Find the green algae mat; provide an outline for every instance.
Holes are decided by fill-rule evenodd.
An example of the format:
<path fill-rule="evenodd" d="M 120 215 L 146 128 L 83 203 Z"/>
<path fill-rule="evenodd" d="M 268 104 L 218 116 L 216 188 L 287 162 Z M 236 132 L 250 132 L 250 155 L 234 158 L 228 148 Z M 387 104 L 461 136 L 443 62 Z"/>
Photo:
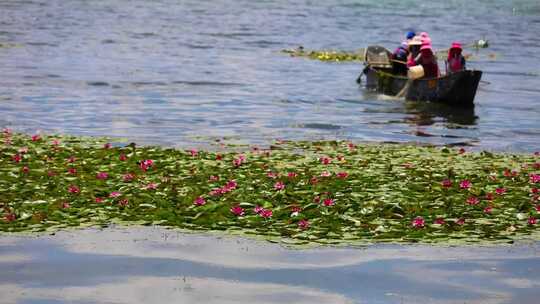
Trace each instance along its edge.
<path fill-rule="evenodd" d="M 311 142 L 280 141 L 265 149 L 253 147 L 224 147 L 221 152 L 170 149 L 157 147 L 113 146 L 99 139 L 63 136 L 25 135 L 3 130 L 0 146 L 0 232 L 52 231 L 69 227 L 106 226 L 115 223 L 170 226 L 190 230 L 207 230 L 256 236 L 291 244 L 359 244 L 377 242 L 435 242 L 442 243 L 465 242 L 509 242 L 523 238 L 539 239 L 537 219 L 540 215 L 540 153 L 525 155 L 472 152 L 454 148 L 390 144 L 355 144 L 343 141 Z"/>

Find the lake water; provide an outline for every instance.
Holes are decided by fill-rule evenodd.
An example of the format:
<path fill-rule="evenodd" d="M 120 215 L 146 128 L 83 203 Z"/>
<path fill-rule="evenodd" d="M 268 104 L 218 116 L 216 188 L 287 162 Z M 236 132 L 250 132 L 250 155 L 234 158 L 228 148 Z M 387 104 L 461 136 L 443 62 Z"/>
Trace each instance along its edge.
<path fill-rule="evenodd" d="M 276 138 L 299 139 L 350 139 L 358 141 L 384 141 L 474 145 L 479 149 L 526 152 L 538 150 L 540 135 L 540 1 L 337 1 L 271 1 L 231 0 L 205 1 L 65 1 L 61 0 L 25 1 L 10 0 L 0 2 L 0 125 L 25 132 L 55 132 L 78 135 L 117 136 L 142 143 L 185 147 L 223 137 L 230 137 L 251 144 L 264 144 Z M 491 45 L 477 54 L 468 67 L 484 71 L 483 81 L 478 91 L 474 110 L 462 110 L 427 104 L 398 101 L 365 92 L 354 82 L 362 67 L 360 63 L 327 63 L 285 56 L 279 50 L 300 45 L 310 49 L 354 50 L 372 44 L 381 44 L 393 50 L 408 29 L 429 32 L 437 49 L 447 48 L 454 39 L 466 43 L 482 38 L 488 39 Z"/>
<path fill-rule="evenodd" d="M 382 245 L 363 248 L 324 248 L 293 250 L 283 248 L 278 245 L 231 237 L 181 233 L 160 228 L 144 227 L 140 228 L 109 228 L 104 230 L 92 229 L 60 232 L 52 236 L 7 236 L 0 239 L 0 293 L 4 304 L 113 303 L 117 304 L 176 303 L 246 303 L 276 303 L 331 304 L 359 303 L 382 304 L 434 303 L 447 304 L 538 304 L 540 282 L 540 243 L 497 247 L 450 247 Z"/>

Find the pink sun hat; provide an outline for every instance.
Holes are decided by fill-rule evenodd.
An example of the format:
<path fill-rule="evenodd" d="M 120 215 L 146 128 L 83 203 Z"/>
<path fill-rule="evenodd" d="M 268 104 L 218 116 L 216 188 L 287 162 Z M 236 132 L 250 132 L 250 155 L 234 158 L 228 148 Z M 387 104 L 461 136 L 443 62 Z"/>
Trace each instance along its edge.
<path fill-rule="evenodd" d="M 457 42 L 452 42 L 452 44 L 450 48 L 451 49 L 457 49 L 462 50 L 462 46 L 461 43 Z"/>

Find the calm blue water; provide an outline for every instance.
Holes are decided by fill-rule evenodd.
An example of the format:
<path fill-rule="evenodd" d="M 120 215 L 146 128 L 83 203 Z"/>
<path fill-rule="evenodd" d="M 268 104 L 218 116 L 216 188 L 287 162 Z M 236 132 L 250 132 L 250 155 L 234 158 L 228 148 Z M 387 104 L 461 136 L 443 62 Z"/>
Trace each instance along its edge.
<path fill-rule="evenodd" d="M 540 3 L 536 1 L 411 1 L 256 1 L 248 0 L 192 1 L 122 1 L 69 1 L 59 0 L 25 1 L 0 1 L 0 113 L 0 125 L 26 132 L 57 132 L 71 134 L 117 136 L 144 143 L 186 147 L 218 137 L 229 136 L 248 143 L 262 144 L 276 138 L 304 139 L 339 138 L 363 141 L 385 141 L 469 144 L 484 149 L 529 152 L 540 148 Z M 355 82 L 361 68 L 359 63 L 328 63 L 288 57 L 280 53 L 281 49 L 302 45 L 310 49 L 354 50 L 370 44 L 381 44 L 393 49 L 408 28 L 430 32 L 435 48 L 445 48 L 454 40 L 468 42 L 482 38 L 490 39 L 491 47 L 479 53 L 469 67 L 485 71 L 483 82 L 478 92 L 475 109 L 467 111 L 438 106 L 397 101 L 364 92 Z"/>

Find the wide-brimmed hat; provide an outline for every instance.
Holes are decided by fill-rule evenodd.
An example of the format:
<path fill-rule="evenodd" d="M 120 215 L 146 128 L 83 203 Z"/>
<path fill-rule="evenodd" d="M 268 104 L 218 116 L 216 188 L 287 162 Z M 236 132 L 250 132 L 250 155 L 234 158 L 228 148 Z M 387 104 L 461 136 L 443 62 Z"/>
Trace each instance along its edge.
<path fill-rule="evenodd" d="M 424 45 L 423 43 L 420 49 L 420 51 L 427 50 L 428 50 L 432 51 L 432 47 L 431 44 L 429 44 L 425 43 Z"/>
<path fill-rule="evenodd" d="M 412 38 L 408 43 L 409 46 L 418 45 L 422 45 L 422 42 L 421 37 L 417 36 L 416 36 Z"/>
<path fill-rule="evenodd" d="M 450 48 L 451 49 L 457 49 L 462 50 L 462 48 L 461 43 L 457 42 L 453 42 Z"/>

